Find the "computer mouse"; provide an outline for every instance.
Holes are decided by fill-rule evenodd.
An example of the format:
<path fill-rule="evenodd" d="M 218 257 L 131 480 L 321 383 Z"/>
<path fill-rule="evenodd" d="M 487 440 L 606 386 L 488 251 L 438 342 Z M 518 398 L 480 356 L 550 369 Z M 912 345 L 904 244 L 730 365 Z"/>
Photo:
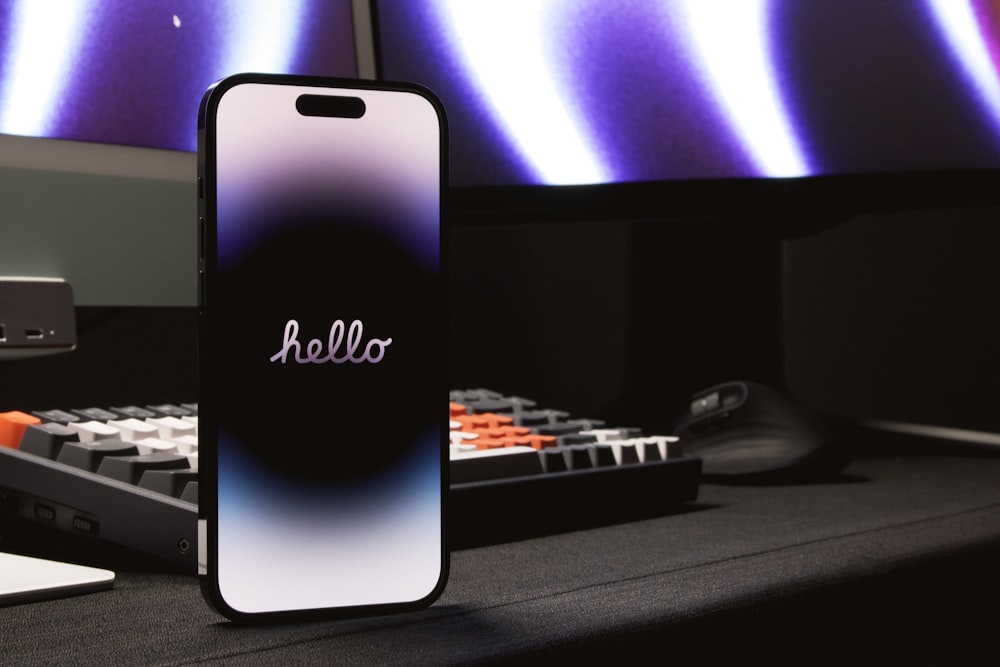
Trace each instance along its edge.
<path fill-rule="evenodd" d="M 845 468 L 851 457 L 845 444 L 836 434 L 832 424 L 783 392 L 755 382 L 733 381 L 714 386 L 694 394 L 685 410 L 675 423 L 675 430 L 684 452 L 702 458 L 702 479 L 709 482 L 739 484 L 784 484 L 812 482 L 833 478 Z"/>

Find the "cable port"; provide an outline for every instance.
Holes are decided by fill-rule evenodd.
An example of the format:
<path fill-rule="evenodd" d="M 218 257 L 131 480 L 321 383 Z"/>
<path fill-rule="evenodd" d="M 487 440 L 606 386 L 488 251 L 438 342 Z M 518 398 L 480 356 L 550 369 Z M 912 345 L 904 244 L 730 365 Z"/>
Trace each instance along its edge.
<path fill-rule="evenodd" d="M 25 337 L 29 340 L 40 340 L 44 338 L 44 331 L 40 328 L 25 328 Z"/>
<path fill-rule="evenodd" d="M 0 495 L 0 508 L 7 512 L 13 513 L 17 513 L 20 511 L 21 503 L 20 498 L 17 494 L 10 491 L 3 491 Z"/>
<path fill-rule="evenodd" d="M 34 509 L 35 516 L 43 520 L 52 521 L 56 518 L 56 512 L 54 508 L 50 506 L 39 503 L 36 503 Z"/>

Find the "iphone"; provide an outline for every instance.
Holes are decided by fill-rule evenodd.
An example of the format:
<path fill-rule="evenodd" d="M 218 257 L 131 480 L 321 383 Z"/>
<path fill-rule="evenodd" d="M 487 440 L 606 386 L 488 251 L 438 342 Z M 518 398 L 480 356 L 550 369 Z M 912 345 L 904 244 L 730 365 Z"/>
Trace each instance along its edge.
<path fill-rule="evenodd" d="M 434 95 L 419 86 L 321 78 L 244 74 L 221 80 L 204 95 L 199 115 L 200 330 L 199 335 L 199 571 L 206 598 L 232 620 L 305 615 L 357 615 L 416 608 L 431 603 L 444 588 L 448 565 L 444 531 L 447 425 L 445 316 L 441 218 L 446 166 L 445 115 Z"/>

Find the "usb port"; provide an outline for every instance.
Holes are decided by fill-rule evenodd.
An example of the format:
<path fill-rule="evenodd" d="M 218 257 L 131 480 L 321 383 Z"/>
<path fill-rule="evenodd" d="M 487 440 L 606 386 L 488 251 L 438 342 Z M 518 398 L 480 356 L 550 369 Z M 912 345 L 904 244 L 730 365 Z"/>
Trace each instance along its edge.
<path fill-rule="evenodd" d="M 44 338 L 44 331 L 40 328 L 26 328 L 25 331 L 25 335 L 27 339 L 32 340 L 39 340 Z"/>
<path fill-rule="evenodd" d="M 0 342 L 6 342 L 5 325 L 2 323 L 0 323 Z"/>

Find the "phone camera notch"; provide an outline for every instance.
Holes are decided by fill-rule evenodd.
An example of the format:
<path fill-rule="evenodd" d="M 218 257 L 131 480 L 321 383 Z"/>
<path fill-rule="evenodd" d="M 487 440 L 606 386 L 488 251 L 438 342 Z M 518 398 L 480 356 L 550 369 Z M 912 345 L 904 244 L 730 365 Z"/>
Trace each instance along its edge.
<path fill-rule="evenodd" d="M 360 97 L 346 96 L 306 94 L 299 96 L 296 100 L 296 109 L 301 115 L 321 117 L 354 118 L 361 118 L 366 112 L 366 104 Z"/>

